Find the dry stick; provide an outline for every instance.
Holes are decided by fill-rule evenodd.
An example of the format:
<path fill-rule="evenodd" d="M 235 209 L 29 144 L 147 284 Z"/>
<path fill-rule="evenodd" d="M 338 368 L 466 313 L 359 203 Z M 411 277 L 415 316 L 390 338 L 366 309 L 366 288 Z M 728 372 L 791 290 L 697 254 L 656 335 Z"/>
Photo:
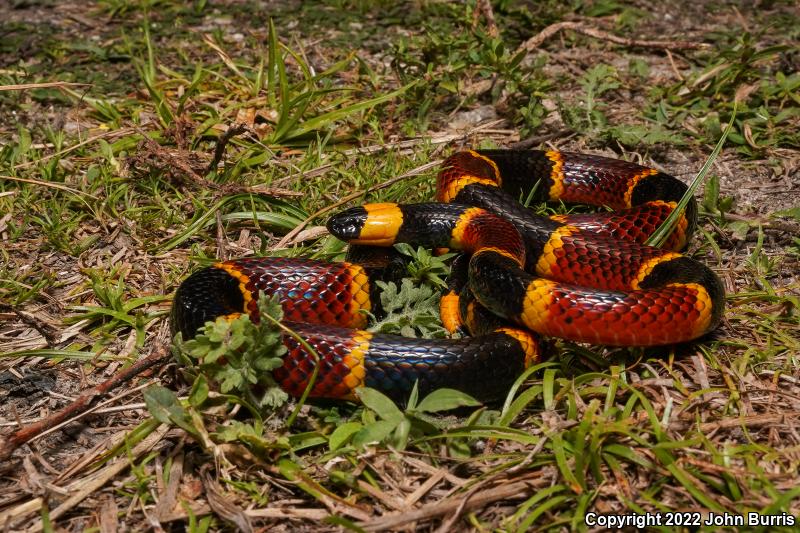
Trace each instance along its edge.
<path fill-rule="evenodd" d="M 412 493 L 405 498 L 403 502 L 406 508 L 410 508 L 443 479 L 445 478 L 445 471 L 439 471 L 431 476 Z"/>
<path fill-rule="evenodd" d="M 400 151 L 414 148 L 425 143 L 432 145 L 448 144 L 454 141 L 463 141 L 475 134 L 489 131 L 496 126 L 506 122 L 505 118 L 492 120 L 476 126 L 465 132 L 453 133 L 434 133 L 425 138 L 418 138 L 353 148 L 343 151 L 342 155 L 348 156 L 355 155 L 364 155 L 377 153 L 392 150 L 396 150 Z"/>
<path fill-rule="evenodd" d="M 371 187 L 363 191 L 357 191 L 348 195 L 335 203 L 319 210 L 304 220 L 282 238 L 273 248 L 273 250 L 283 248 L 314 219 L 355 199 L 368 193 L 388 187 L 397 182 L 412 176 L 420 174 L 438 165 L 443 161 L 437 160 L 425 164 L 401 175 Z"/>
<path fill-rule="evenodd" d="M 271 508 L 253 509 L 244 511 L 245 515 L 251 518 L 284 519 L 282 520 L 295 519 L 303 519 L 319 522 L 331 516 L 329 510 L 316 508 L 310 509 L 306 508 L 286 507 L 269 507 Z M 186 504 L 184 508 L 175 511 L 175 513 L 167 515 L 160 521 L 163 523 L 188 519 L 190 515 L 187 511 L 187 507 L 195 517 L 211 514 L 212 510 L 208 505 L 191 502 Z"/>
<path fill-rule="evenodd" d="M 48 187 L 66 191 L 78 195 L 84 195 L 96 200 L 99 200 L 99 198 L 89 193 L 75 189 L 59 183 L 43 181 L 30 178 L 22 178 L 9 176 L 0 176 L 0 179 L 3 179 Z"/>
<path fill-rule="evenodd" d="M 766 229 L 772 229 L 796 235 L 800 232 L 800 224 L 789 221 L 784 221 L 772 219 L 765 220 L 757 217 L 756 218 L 730 213 L 725 213 L 725 218 L 731 220 L 747 222 L 751 225 L 759 225 Z"/>
<path fill-rule="evenodd" d="M 41 83 L 33 83 L 9 85 L 0 85 L 0 91 L 23 90 L 41 88 L 58 88 L 67 87 L 90 86 L 91 84 L 68 82 L 45 82 Z"/>
<path fill-rule="evenodd" d="M 59 340 L 58 330 L 54 326 L 49 324 L 35 315 L 25 311 L 19 310 L 12 306 L 0 302 L 0 310 L 6 310 L 16 314 L 21 321 L 37 330 L 47 342 L 48 346 L 54 346 Z"/>
<path fill-rule="evenodd" d="M 506 119 L 498 119 L 479 125 L 465 133 L 433 134 L 425 139 L 419 138 L 354 148 L 343 151 L 341 155 L 345 156 L 366 155 L 395 150 L 399 153 L 410 151 L 424 143 L 435 146 L 462 140 L 478 132 L 489 132 L 491 127 L 501 124 Z M 274 181 L 273 186 L 280 186 L 298 179 L 310 179 L 324 174 L 334 164 L 326 163 L 311 170 L 289 175 Z"/>
<path fill-rule="evenodd" d="M 466 492 L 461 501 L 461 505 L 457 508 L 448 521 L 443 524 L 437 529 L 436 533 L 446 533 L 451 530 L 463 512 L 470 499 L 478 492 L 482 490 L 489 484 L 495 482 L 504 475 L 512 474 L 524 468 L 531 461 L 533 457 L 539 454 L 547 440 L 547 435 L 544 435 L 534 447 L 526 458 L 519 464 L 505 471 L 505 474 L 498 472 L 476 483 Z"/>
<path fill-rule="evenodd" d="M 246 123 L 236 123 L 229 127 L 218 140 L 215 148 L 215 152 L 212 160 L 209 164 L 206 170 L 206 174 L 207 174 L 216 169 L 222 159 L 226 147 L 230 140 L 235 136 L 250 130 Z"/>
<path fill-rule="evenodd" d="M 779 424 L 787 423 L 790 419 L 797 418 L 800 414 L 797 412 L 787 412 L 784 413 L 752 415 L 734 418 L 728 418 L 713 422 L 704 423 L 700 425 L 700 430 L 705 434 L 716 429 L 725 429 L 743 427 L 752 428 L 766 426 L 773 426 Z"/>
<path fill-rule="evenodd" d="M 70 418 L 85 412 L 99 399 L 113 389 L 137 376 L 148 369 L 166 362 L 171 356 L 170 352 L 163 346 L 159 346 L 154 353 L 142 360 L 135 363 L 130 367 L 117 373 L 104 382 L 84 392 L 70 404 L 39 422 L 26 427 L 19 430 L 7 438 L 0 439 L 0 461 L 7 460 L 17 448 L 27 443 L 41 434 Z"/>
<path fill-rule="evenodd" d="M 367 522 L 362 522 L 357 525 L 366 531 L 380 531 L 398 528 L 403 525 L 452 513 L 456 511 L 464 511 L 483 507 L 496 501 L 529 497 L 532 490 L 548 483 L 546 479 L 529 480 L 493 487 L 471 497 L 465 503 L 462 498 L 447 500 L 427 505 L 415 510 L 389 515 Z"/>
<path fill-rule="evenodd" d="M 491 37 L 497 37 L 499 33 L 498 27 L 494 15 L 490 0 L 479 0 L 475 9 L 474 19 L 477 23 L 478 14 L 482 14 L 486 20 L 487 32 Z"/>
<path fill-rule="evenodd" d="M 491 132 L 493 127 L 502 124 L 506 120 L 501 118 L 478 125 L 465 132 L 455 133 L 434 133 L 425 138 L 417 138 L 353 148 L 340 152 L 343 156 L 366 155 L 395 150 L 399 152 L 410 151 L 422 144 L 437 145 L 448 144 L 454 141 L 461 141 L 477 133 Z M 334 165 L 330 163 L 326 163 L 312 170 L 286 176 L 274 182 L 276 184 L 287 182 L 297 179 L 315 177 L 322 174 L 326 170 Z"/>
<path fill-rule="evenodd" d="M 535 36 L 529 39 L 517 49 L 517 53 L 523 50 L 530 52 L 538 48 L 548 39 L 557 33 L 564 30 L 571 30 L 581 34 L 625 46 L 634 47 L 652 48 L 668 50 L 695 49 L 709 48 L 709 44 L 696 42 L 680 41 L 655 41 L 624 38 L 577 22 L 566 21 L 553 24 L 547 27 Z"/>
<path fill-rule="evenodd" d="M 292 245 L 311 240 L 315 240 L 329 234 L 328 229 L 324 226 L 313 226 L 303 230 L 296 235 L 291 241 L 286 244 Z"/>
<path fill-rule="evenodd" d="M 91 407 L 72 418 L 70 418 L 55 426 L 46 430 L 35 437 L 37 439 L 45 436 L 62 428 L 62 427 L 72 423 L 85 416 L 92 413 L 98 413 L 104 405 L 108 405 L 125 397 L 136 393 L 148 387 L 153 383 L 148 382 L 131 389 L 126 390 L 104 402 L 98 404 L 94 407 Z"/>

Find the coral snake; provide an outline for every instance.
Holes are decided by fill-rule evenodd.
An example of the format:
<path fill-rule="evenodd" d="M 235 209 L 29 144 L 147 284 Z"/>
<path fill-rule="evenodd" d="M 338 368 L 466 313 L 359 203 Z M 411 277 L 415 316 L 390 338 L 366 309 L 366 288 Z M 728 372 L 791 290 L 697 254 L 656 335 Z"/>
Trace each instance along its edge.
<path fill-rule="evenodd" d="M 403 205 L 391 203 L 368 204 L 338 213 L 327 223 L 330 233 L 352 244 L 387 246 L 402 242 L 460 250 L 472 254 L 455 269 L 453 291 L 442 299 L 442 321 L 451 332 L 464 324 L 473 336 L 457 339 L 414 339 L 365 331 L 367 311 L 374 310 L 374 286 L 365 267 L 351 262 L 329 263 L 309 259 L 251 258 L 221 262 L 190 275 L 177 290 L 172 308 L 172 328 L 192 337 L 205 322 L 245 311 L 257 318 L 257 292 L 280 295 L 286 324 L 315 348 L 321 365 L 310 396 L 355 400 L 357 387 L 370 386 L 402 401 L 417 381 L 421 394 L 439 387 L 452 387 L 486 400 L 502 396 L 523 369 L 542 358 L 538 334 L 589 343 L 618 346 L 649 346 L 681 343 L 701 336 L 717 327 L 723 313 L 724 291 L 719 279 L 708 267 L 677 252 L 641 245 L 671 212 L 687 188 L 679 180 L 654 169 L 619 160 L 590 155 L 553 151 L 472 150 L 455 153 L 444 162 L 437 181 L 437 203 Z M 302 395 L 317 362 L 291 335 L 282 339 L 288 349 L 283 366 L 273 371 L 275 381 L 291 395 Z M 519 203 L 518 198 L 608 206 L 613 212 L 541 217 Z M 696 223 L 696 205 L 691 201 L 666 246 L 676 251 L 684 247 Z"/>

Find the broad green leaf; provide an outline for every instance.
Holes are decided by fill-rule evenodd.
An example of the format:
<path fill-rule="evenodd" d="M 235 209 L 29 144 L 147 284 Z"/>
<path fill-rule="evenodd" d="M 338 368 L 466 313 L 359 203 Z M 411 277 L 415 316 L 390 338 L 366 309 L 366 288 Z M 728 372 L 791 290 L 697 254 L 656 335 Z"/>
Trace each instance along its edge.
<path fill-rule="evenodd" d="M 396 427 L 394 433 L 394 444 L 399 450 L 403 450 L 406 448 L 412 425 L 412 421 L 405 417 Z"/>
<path fill-rule="evenodd" d="M 201 374 L 196 377 L 189 395 L 189 404 L 196 407 L 200 406 L 208 397 L 209 391 L 208 381 L 204 375 Z"/>
<path fill-rule="evenodd" d="M 436 412 L 445 411 L 467 406 L 478 406 L 482 403 L 467 394 L 453 389 L 443 388 L 434 391 L 427 395 L 418 405 L 416 411 L 429 413 Z"/>
<path fill-rule="evenodd" d="M 367 425 L 357 432 L 353 437 L 352 442 L 354 446 L 359 447 L 372 443 L 379 443 L 384 441 L 398 426 L 401 421 L 396 422 L 384 420 L 380 420 Z"/>
<path fill-rule="evenodd" d="M 382 393 L 372 388 L 365 387 L 356 390 L 357 394 L 364 405 L 373 411 L 381 418 L 386 421 L 398 424 L 404 419 L 404 414 L 395 404 L 391 399 Z"/>
<path fill-rule="evenodd" d="M 191 418 L 188 413 L 181 404 L 174 392 L 162 386 L 157 385 L 153 385 L 144 390 L 143 394 L 148 410 L 159 422 L 170 425 L 173 424 L 183 429 L 194 436 L 198 436 L 198 431 L 191 422 Z"/>
<path fill-rule="evenodd" d="M 331 451 L 335 451 L 348 442 L 354 434 L 363 428 L 363 425 L 359 422 L 348 422 L 337 427 L 331 434 L 328 440 L 328 444 Z"/>
<path fill-rule="evenodd" d="M 796 220 L 800 221 L 800 207 L 795 207 L 783 210 L 772 213 L 772 216 L 776 216 L 789 217 L 793 218 Z"/>

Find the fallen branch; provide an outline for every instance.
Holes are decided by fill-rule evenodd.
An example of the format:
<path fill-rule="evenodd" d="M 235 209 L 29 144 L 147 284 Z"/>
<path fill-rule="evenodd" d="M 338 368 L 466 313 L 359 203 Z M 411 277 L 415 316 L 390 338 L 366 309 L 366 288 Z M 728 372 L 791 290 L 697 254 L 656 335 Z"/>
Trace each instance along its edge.
<path fill-rule="evenodd" d="M 381 531 L 397 529 L 409 524 L 422 520 L 426 520 L 455 513 L 459 515 L 463 512 L 481 508 L 498 501 L 522 499 L 529 497 L 538 489 L 550 482 L 544 479 L 533 479 L 501 484 L 484 490 L 478 493 L 468 493 L 457 498 L 448 499 L 427 505 L 414 510 L 389 514 L 373 520 L 356 524 L 366 531 Z"/>
<path fill-rule="evenodd" d="M 40 186 L 62 190 L 78 195 L 84 195 L 96 200 L 99 200 L 99 198 L 89 193 L 72 188 L 57 182 L 51 182 L 28 178 L 24 178 L 2 175 L 0 179 L 20 182 L 32 184 Z"/>
<path fill-rule="evenodd" d="M 587 36 L 625 46 L 670 50 L 699 49 L 710 47 L 706 43 L 672 40 L 666 41 L 644 40 L 625 38 L 576 22 L 565 21 L 553 24 L 547 27 L 538 34 L 526 41 L 517 49 L 516 53 L 523 51 L 531 52 L 537 49 L 548 39 L 560 31 L 571 30 Z"/>
<path fill-rule="evenodd" d="M 16 449 L 32 440 L 48 430 L 55 427 L 67 420 L 83 413 L 90 409 L 95 402 L 115 388 L 139 375 L 149 368 L 161 365 L 171 358 L 170 351 L 164 346 L 159 346 L 152 355 L 135 363 L 129 368 L 121 370 L 102 383 L 83 392 L 73 402 L 44 419 L 21 429 L 6 438 L 0 438 L 0 462 L 8 459 Z"/>
<path fill-rule="evenodd" d="M 48 323 L 44 320 L 31 313 L 17 309 L 14 307 L 0 302 L 0 310 L 5 310 L 13 313 L 24 323 L 37 330 L 51 347 L 55 345 L 59 340 L 60 335 L 56 327 Z"/>
<path fill-rule="evenodd" d="M 250 129 L 245 123 L 237 123 L 228 127 L 228 128 L 217 141 L 214 155 L 206 170 L 206 175 L 214 170 L 215 170 L 222 159 L 225 149 L 227 145 L 233 137 L 242 133 L 249 131 Z"/>
<path fill-rule="evenodd" d="M 30 83 L 22 84 L 0 85 L 0 91 L 24 90 L 44 88 L 58 88 L 71 87 L 90 86 L 91 84 L 84 83 L 66 82 L 58 81 L 56 82 Z"/>

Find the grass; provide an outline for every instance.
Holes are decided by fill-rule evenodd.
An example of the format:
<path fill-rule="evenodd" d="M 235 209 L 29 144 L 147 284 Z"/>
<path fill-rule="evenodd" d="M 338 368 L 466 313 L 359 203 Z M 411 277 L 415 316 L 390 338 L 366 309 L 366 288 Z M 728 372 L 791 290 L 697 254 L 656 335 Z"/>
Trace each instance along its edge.
<path fill-rule="evenodd" d="M 174 365 L 140 382 L 161 384 L 145 393 L 130 385 L 94 414 L 32 443 L 36 454 L 18 453 L 0 471 L 0 518 L 17 530 L 37 524 L 89 528 L 109 523 L 132 529 L 177 522 L 194 531 L 219 530 L 243 523 L 362 530 L 417 527 L 486 530 L 587 529 L 586 513 L 623 514 L 650 512 L 800 514 L 800 492 L 797 487 L 800 308 L 796 161 L 800 144 L 798 24 L 789 3 L 776 2 L 750 13 L 702 4 L 670 20 L 609 0 L 574 4 L 575 13 L 588 23 L 622 35 L 682 35 L 703 20 L 695 37 L 711 44 L 706 50 L 671 52 L 619 46 L 565 32 L 529 55 L 515 52 L 524 39 L 571 14 L 565 3 L 493 3 L 500 35 L 494 38 L 482 18 L 473 23 L 472 5 L 426 1 L 401 10 L 393 2 L 298 2 L 266 12 L 245 4 L 161 1 L 96 3 L 79 15 L 87 29 L 78 31 L 61 19 L 7 19 L 0 49 L 0 86 L 61 81 L 92 85 L 0 90 L 0 388 L 4 429 L 32 421 L 169 340 L 169 296 L 186 274 L 220 256 L 283 255 L 341 260 L 345 248 L 329 236 L 313 237 L 335 203 L 345 207 L 369 201 L 423 201 L 432 198 L 435 169 L 423 166 L 460 145 L 504 146 L 530 134 L 548 134 L 557 148 L 592 151 L 656 164 L 687 181 L 697 173 L 733 115 L 737 90 L 742 90 L 723 150 L 709 172 L 701 202 L 702 224 L 689 252 L 718 271 L 729 292 L 724 323 L 714 336 L 669 350 L 605 350 L 554 340 L 551 359 L 525 373 L 499 405 L 476 406 L 461 396 L 440 392 L 399 407 L 369 391 L 360 406 L 344 403 L 290 403 L 268 412 L 234 387 L 219 391 Z M 397 315 L 374 327 L 433 335 L 440 331 L 426 305 L 444 273 L 440 261 L 410 248 L 415 282 L 389 288 L 384 297 L 397 300 Z M 499 121 L 476 132 L 453 132 L 448 126 L 479 106 L 491 106 Z M 39 375 L 56 376 L 54 391 L 38 390 L 33 381 Z M 302 226 L 312 238 L 280 240 Z"/>

